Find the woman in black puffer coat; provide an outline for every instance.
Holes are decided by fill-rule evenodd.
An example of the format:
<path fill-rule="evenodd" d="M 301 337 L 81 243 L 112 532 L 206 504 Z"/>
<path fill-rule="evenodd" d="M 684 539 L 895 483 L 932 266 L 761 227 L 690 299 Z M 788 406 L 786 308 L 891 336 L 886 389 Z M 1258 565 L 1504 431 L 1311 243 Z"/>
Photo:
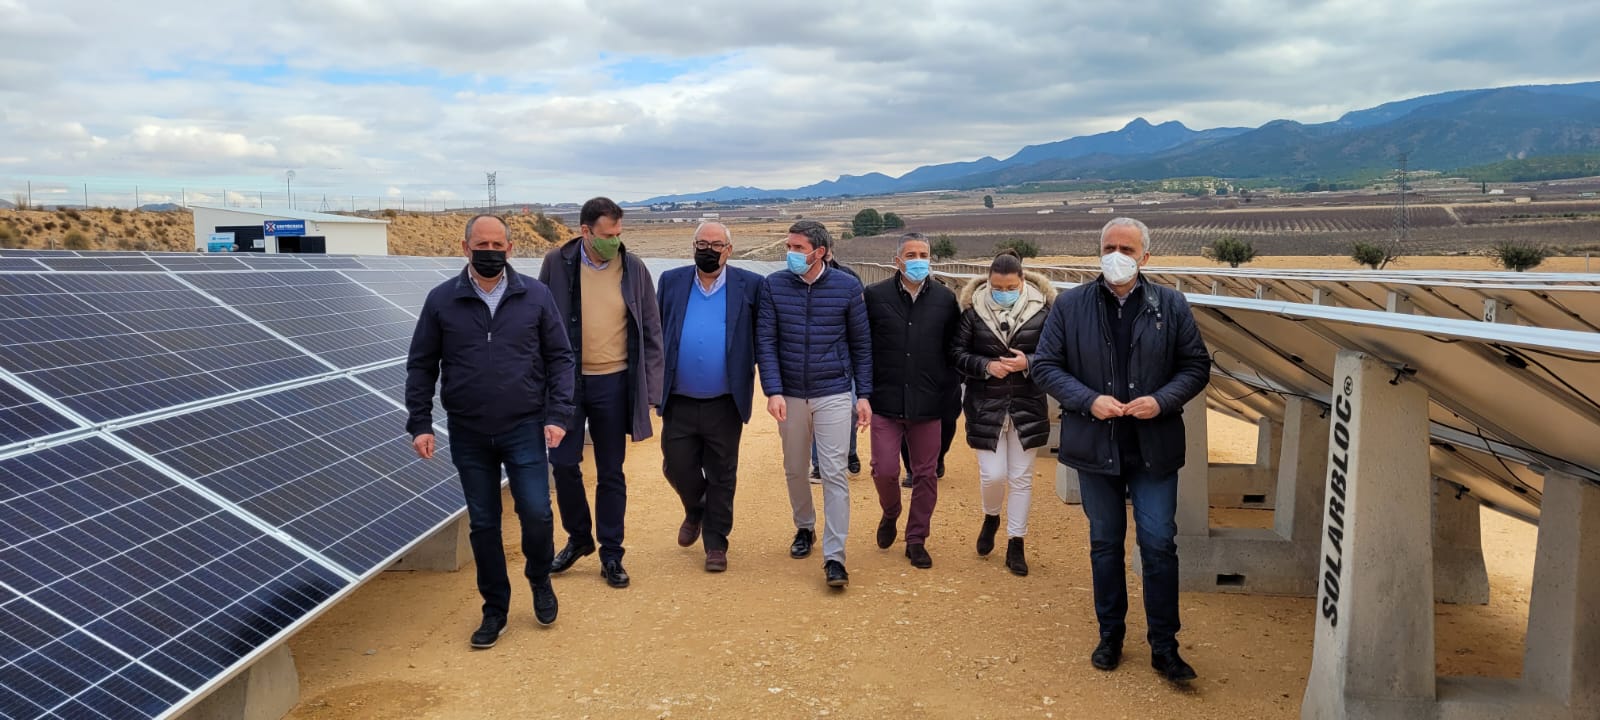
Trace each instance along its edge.
<path fill-rule="evenodd" d="M 976 450 L 985 516 L 976 545 L 980 556 L 992 552 L 1002 503 L 1006 498 L 1008 542 L 1006 565 L 1013 574 L 1028 575 L 1022 541 L 1026 532 L 1035 454 L 1049 439 L 1050 422 L 1046 394 L 1035 385 L 1028 370 L 1056 291 L 1043 276 L 1023 270 L 1021 258 L 1008 250 L 994 258 L 988 276 L 972 280 L 959 297 L 963 312 L 952 347 L 953 362 L 966 379 L 964 407 L 968 445 Z"/>

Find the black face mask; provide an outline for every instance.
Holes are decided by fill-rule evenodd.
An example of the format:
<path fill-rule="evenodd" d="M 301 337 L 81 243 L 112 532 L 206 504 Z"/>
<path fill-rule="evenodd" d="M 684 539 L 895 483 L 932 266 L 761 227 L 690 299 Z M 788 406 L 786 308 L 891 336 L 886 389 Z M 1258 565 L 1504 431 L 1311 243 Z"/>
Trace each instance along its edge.
<path fill-rule="evenodd" d="M 702 272 L 709 274 L 717 272 L 721 266 L 721 252 L 709 248 L 696 250 L 694 256 L 694 260 L 697 268 Z"/>
<path fill-rule="evenodd" d="M 488 279 L 496 278 L 503 272 L 507 264 L 506 251 L 494 250 L 473 249 L 471 253 L 471 264 L 479 276 Z"/>

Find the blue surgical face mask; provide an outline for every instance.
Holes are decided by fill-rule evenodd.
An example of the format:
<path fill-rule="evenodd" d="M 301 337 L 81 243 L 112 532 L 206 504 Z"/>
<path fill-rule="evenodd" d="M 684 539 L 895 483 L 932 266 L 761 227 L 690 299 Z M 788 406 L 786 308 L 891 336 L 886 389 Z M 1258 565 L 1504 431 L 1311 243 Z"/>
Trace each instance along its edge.
<path fill-rule="evenodd" d="M 925 259 L 909 259 L 904 261 L 905 268 L 904 275 L 913 282 L 919 283 L 925 280 L 930 274 L 930 261 Z"/>
<path fill-rule="evenodd" d="M 1005 308 L 1011 308 L 1020 298 L 1021 290 L 1002 291 L 1000 290 L 991 290 L 991 296 L 994 302 L 998 305 Z"/>
<path fill-rule="evenodd" d="M 803 275 L 810 269 L 811 264 L 808 260 L 809 254 L 793 251 L 788 251 L 786 257 L 788 269 L 792 272 L 798 275 Z"/>

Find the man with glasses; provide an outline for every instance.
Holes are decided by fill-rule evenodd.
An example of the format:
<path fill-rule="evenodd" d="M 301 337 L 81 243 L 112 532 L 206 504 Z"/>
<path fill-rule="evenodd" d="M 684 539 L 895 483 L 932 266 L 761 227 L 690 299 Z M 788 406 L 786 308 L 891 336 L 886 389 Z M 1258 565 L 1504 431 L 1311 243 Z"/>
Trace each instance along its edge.
<path fill-rule="evenodd" d="M 675 268 L 662 273 L 658 295 L 665 340 L 664 396 L 657 406 L 662 417 L 661 446 L 665 476 L 681 499 L 686 514 L 677 534 L 678 545 L 688 547 L 703 536 L 706 571 L 721 572 L 727 569 L 728 536 L 732 528 L 741 429 L 751 418 L 755 371 L 755 318 L 761 275 L 727 265 L 734 246 L 730 230 L 720 222 L 701 223 L 694 233 L 694 266 Z"/>

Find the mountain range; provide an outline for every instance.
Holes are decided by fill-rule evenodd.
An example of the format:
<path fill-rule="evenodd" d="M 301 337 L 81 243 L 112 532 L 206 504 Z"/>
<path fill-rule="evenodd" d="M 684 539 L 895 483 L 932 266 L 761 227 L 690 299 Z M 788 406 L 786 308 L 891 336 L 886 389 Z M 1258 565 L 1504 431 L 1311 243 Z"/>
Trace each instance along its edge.
<path fill-rule="evenodd" d="M 1003 160 L 987 156 L 978 160 L 923 166 L 895 178 L 882 173 L 847 175 L 798 188 L 773 190 L 751 187 L 725 187 L 707 192 L 655 197 L 637 203 L 644 205 L 677 202 L 799 199 L 1012 186 L 1032 182 L 1071 180 L 1151 180 L 1190 176 L 1294 180 L 1346 178 L 1393 169 L 1399 152 L 1407 153 L 1410 168 L 1444 171 L 1516 158 L 1600 151 L 1600 81 L 1559 85 L 1530 85 L 1444 92 L 1396 101 L 1346 113 L 1333 122 L 1310 124 L 1278 119 L 1255 128 L 1233 127 L 1192 130 L 1176 120 L 1155 124 L 1137 117 L 1119 130 L 1025 147 Z"/>

